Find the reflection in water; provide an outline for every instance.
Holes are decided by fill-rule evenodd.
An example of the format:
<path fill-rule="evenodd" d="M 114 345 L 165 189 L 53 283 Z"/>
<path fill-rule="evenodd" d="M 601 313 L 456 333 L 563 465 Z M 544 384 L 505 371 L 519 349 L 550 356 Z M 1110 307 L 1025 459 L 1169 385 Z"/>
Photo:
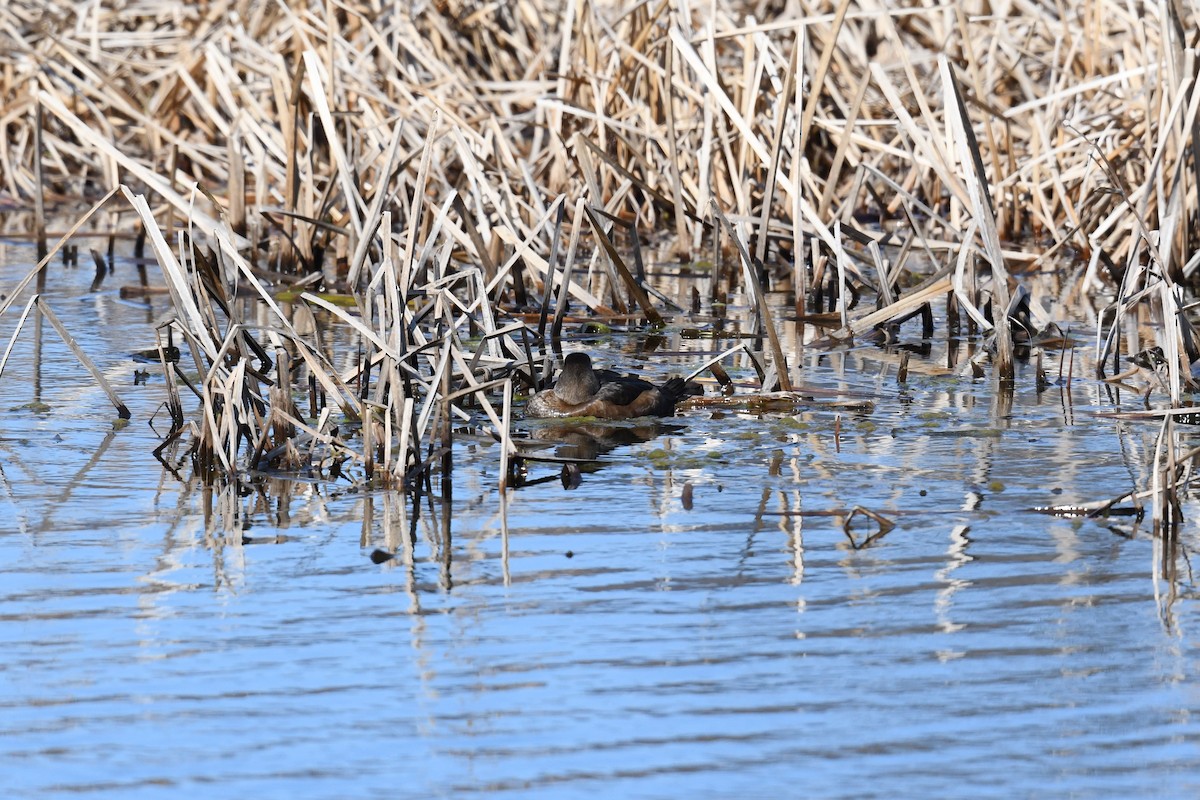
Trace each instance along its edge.
<path fill-rule="evenodd" d="M 953 621 L 951 617 L 954 596 L 961 591 L 968 589 L 971 585 L 970 581 L 953 577 L 954 572 L 972 561 L 967 549 L 970 543 L 969 535 L 970 529 L 968 525 L 954 526 L 950 533 L 950 544 L 947 550 L 946 565 L 935 573 L 935 579 L 945 585 L 937 594 L 934 607 L 939 626 L 944 633 L 953 633 L 962 629 L 965 625 Z"/>
<path fill-rule="evenodd" d="M 526 465 L 519 471 L 513 487 L 530 486 L 555 480 L 558 476 L 541 477 L 533 479 L 528 478 L 528 463 L 560 463 L 578 468 L 580 472 L 595 473 L 604 467 L 599 457 L 621 447 L 645 443 L 661 435 L 681 432 L 684 426 L 666 423 L 658 419 L 647 418 L 630 423 L 615 422 L 551 421 L 526 421 L 530 429 L 527 438 L 518 438 L 514 440 Z M 562 478 L 566 488 L 576 488 L 578 480 L 569 481 L 565 471 Z"/>

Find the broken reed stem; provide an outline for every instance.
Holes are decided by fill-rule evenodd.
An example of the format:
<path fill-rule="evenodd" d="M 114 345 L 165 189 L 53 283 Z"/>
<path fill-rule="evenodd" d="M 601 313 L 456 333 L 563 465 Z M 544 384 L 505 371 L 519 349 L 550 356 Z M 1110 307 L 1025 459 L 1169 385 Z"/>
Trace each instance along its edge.
<path fill-rule="evenodd" d="M 545 332 L 551 297 L 553 293 L 553 279 L 555 266 L 558 260 L 558 254 L 561 241 L 562 224 L 565 210 L 565 198 L 560 197 L 556 202 L 557 210 L 550 255 L 542 292 L 542 298 L 538 323 L 537 339 L 540 344 L 545 341 Z M 569 265 L 564 270 L 562 283 L 566 284 L 569 280 Z"/>
<path fill-rule="evenodd" d="M 120 418 L 127 420 L 131 416 L 128 408 L 121 400 L 104 375 L 80 347 L 55 314 L 41 297 L 35 298 L 37 308 L 52 326 L 83 367 L 91 374 L 93 378 L 108 397 L 116 409 Z"/>
<path fill-rule="evenodd" d="M 452 434 L 453 430 L 450 398 L 451 392 L 451 370 L 448 363 L 441 371 L 440 395 L 442 399 L 440 436 L 442 449 L 441 470 L 443 481 L 448 480 L 452 470 L 453 458 L 452 460 L 453 445 Z M 448 341 L 445 358 L 448 362 L 451 356 L 449 350 L 451 345 Z"/>
<path fill-rule="evenodd" d="M 551 333 L 552 342 L 557 343 L 561 341 L 562 327 L 565 319 L 568 297 L 568 288 L 571 284 L 571 277 L 582 227 L 583 212 L 587 201 L 581 197 L 575 205 L 572 221 L 572 233 L 560 282 L 554 320 Z"/>
<path fill-rule="evenodd" d="M 375 466 L 375 442 L 374 427 L 375 423 L 374 408 L 370 405 L 364 405 L 362 420 L 362 432 L 364 471 L 366 481 L 370 482 L 374 478 Z"/>
<path fill-rule="evenodd" d="M 47 248 L 45 216 L 45 191 L 43 143 L 44 112 L 40 100 L 36 105 L 34 129 L 34 180 L 36 189 L 34 193 L 35 205 L 35 235 L 39 260 L 45 257 Z"/>
<path fill-rule="evenodd" d="M 592 226 L 592 230 L 618 274 L 641 309 L 652 327 L 661 328 L 665 326 L 665 322 L 659 312 L 655 309 L 643 287 L 634 279 L 612 242 L 604 231 L 599 221 L 591 209 L 585 206 L 583 210 Z"/>
<path fill-rule="evenodd" d="M 747 292 L 751 294 L 769 341 L 777 379 L 780 387 L 784 391 L 793 391 L 786 360 L 778 334 L 762 287 L 759 283 L 756 271 L 745 246 L 738 236 L 732 224 L 718 206 L 716 212 L 724 226 L 728 235 L 735 245 L 740 255 Z M 764 390 L 769 391 L 774 387 L 763 386 Z"/>
<path fill-rule="evenodd" d="M 500 440 L 501 450 L 498 488 L 501 494 L 506 493 L 510 476 L 512 451 L 511 446 L 512 400 L 513 388 L 511 378 L 504 383 L 503 397 L 502 424 L 500 434 Z"/>

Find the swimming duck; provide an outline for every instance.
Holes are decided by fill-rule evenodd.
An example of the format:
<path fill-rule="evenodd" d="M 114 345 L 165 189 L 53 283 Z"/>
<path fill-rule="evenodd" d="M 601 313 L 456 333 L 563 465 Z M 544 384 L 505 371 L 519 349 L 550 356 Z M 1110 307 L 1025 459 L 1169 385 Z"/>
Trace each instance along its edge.
<path fill-rule="evenodd" d="M 530 398 L 524 414 L 529 418 L 568 417 L 594 417 L 604 419 L 626 419 L 647 416 L 672 416 L 677 403 L 685 396 L 694 392 L 682 378 L 672 377 L 660 387 L 632 376 L 622 376 L 607 370 L 597 373 L 593 368 L 590 357 L 585 353 L 572 353 L 566 356 L 560 375 L 554 387 L 542 390 Z"/>

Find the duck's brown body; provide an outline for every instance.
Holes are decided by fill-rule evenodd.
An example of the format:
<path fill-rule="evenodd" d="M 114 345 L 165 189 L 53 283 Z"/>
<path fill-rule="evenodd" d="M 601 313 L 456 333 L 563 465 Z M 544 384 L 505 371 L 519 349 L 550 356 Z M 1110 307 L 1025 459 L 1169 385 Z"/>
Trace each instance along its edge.
<path fill-rule="evenodd" d="M 554 387 L 540 391 L 527 403 L 525 415 L 531 418 L 568 417 L 594 417 L 602 419 L 626 419 L 647 416 L 671 416 L 674 412 L 675 406 L 689 391 L 682 378 L 671 378 L 660 387 L 634 377 L 620 376 L 608 372 L 598 375 L 592 367 L 590 357 L 584 353 L 572 353 L 566 357 L 562 370 Z"/>

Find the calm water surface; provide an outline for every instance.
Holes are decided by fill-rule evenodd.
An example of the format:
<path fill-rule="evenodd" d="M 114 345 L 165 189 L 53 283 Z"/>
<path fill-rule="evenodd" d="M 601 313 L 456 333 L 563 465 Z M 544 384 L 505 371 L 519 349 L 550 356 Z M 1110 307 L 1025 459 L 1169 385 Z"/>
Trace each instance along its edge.
<path fill-rule="evenodd" d="M 676 418 L 681 427 L 644 443 L 618 447 L 572 492 L 555 479 L 497 495 L 495 449 L 464 438 L 456 447 L 452 513 L 425 503 L 415 523 L 415 545 L 404 547 L 414 511 L 397 495 L 356 493 L 348 484 L 277 483 L 261 496 L 225 497 L 165 473 L 149 453 L 159 440 L 147 424 L 162 399 L 161 382 L 135 386 L 129 351 L 154 346 L 152 326 L 167 305 L 120 300 L 116 288 L 135 281 L 127 263 L 96 293 L 88 293 L 92 270 L 53 268 L 46 295 L 134 411 L 130 426 L 113 430 L 114 412 L 47 327 L 41 353 L 40 412 L 23 406 L 35 397 L 32 336 L 25 332 L 0 383 L 0 770 L 6 797 L 633 797 L 1189 797 L 1200 793 L 1200 737 L 1195 585 L 1186 557 L 1198 538 L 1190 520 L 1173 555 L 1133 520 L 1079 521 L 1031 513 L 1034 506 L 1103 499 L 1147 484 L 1157 426 L 1093 416 L 1115 406 L 1104 386 L 1086 378 L 1037 394 L 1027 366 L 1009 410 L 988 382 L 938 374 L 947 346 L 914 361 L 907 389 L 895 385 L 894 355 L 868 347 L 803 357 L 805 385 L 872 399 L 872 412 L 815 406 L 766 416 L 698 409 Z M 671 340 L 684 355 L 638 359 L 634 340 L 612 339 L 588 345 L 601 362 L 663 374 L 700 362 L 712 343 Z M 852 549 L 835 512 L 857 506 L 885 515 L 897 526 L 867 549 Z M 0 243 L 0 286 L 11 287 L 33 261 L 29 247 Z M 400 554 L 381 566 L 367 558 L 376 547 Z M 20 307 L 0 319 L 6 342 Z M 553 467 L 534 464 L 528 477 L 554 477 Z M 854 521 L 860 538 L 874 531 L 868 520 Z"/>

